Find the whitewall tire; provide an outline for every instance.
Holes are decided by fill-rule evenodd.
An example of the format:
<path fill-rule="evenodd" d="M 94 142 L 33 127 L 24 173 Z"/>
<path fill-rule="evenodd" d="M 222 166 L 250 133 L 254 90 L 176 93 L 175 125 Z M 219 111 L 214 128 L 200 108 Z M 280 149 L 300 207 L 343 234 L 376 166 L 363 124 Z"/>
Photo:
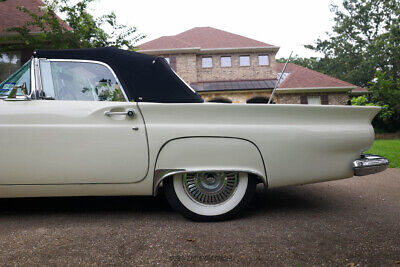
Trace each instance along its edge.
<path fill-rule="evenodd" d="M 212 221 L 229 219 L 245 207 L 254 195 L 257 182 L 253 177 L 249 177 L 248 173 L 226 172 L 204 172 L 202 173 L 193 173 L 177 174 L 164 181 L 164 189 L 167 198 L 172 207 L 186 217 L 193 220 L 200 221 Z"/>

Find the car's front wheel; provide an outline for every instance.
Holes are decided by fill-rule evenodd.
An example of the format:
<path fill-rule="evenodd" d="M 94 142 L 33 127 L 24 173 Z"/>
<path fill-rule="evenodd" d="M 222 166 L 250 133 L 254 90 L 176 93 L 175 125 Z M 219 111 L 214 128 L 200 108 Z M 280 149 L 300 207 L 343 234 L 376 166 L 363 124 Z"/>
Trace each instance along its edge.
<path fill-rule="evenodd" d="M 177 174 L 170 178 L 164 181 L 164 188 L 167 199 L 173 208 L 178 211 L 186 217 L 193 220 L 200 221 L 212 221 L 228 219 L 235 215 L 249 203 L 255 192 L 257 182 L 255 178 L 251 177 L 246 173 L 229 172 L 198 172 L 192 173 Z"/>

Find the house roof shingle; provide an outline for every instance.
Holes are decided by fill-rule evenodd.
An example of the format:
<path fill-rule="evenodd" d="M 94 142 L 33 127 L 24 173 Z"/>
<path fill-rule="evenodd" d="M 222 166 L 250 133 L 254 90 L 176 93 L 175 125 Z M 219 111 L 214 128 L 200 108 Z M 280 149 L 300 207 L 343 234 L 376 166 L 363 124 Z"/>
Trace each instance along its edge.
<path fill-rule="evenodd" d="M 30 20 L 29 16 L 23 12 L 17 9 L 17 6 L 22 6 L 33 12 L 37 12 L 39 7 L 45 5 L 42 0 L 8 0 L 0 2 L 0 35 L 11 34 L 7 29 L 15 27 L 20 27 Z M 32 33 L 40 31 L 40 28 L 32 25 L 30 29 Z M 72 30 L 69 26 L 63 23 L 66 30 Z"/>
<path fill-rule="evenodd" d="M 173 36 L 164 36 L 140 45 L 140 50 L 163 50 L 168 49 L 191 48 L 211 49 L 226 48 L 237 48 L 260 47 L 275 47 L 275 46 L 246 37 L 210 27 L 196 27 Z"/>
<path fill-rule="evenodd" d="M 318 88 L 356 88 L 356 86 L 352 84 L 332 77 L 316 71 L 297 65 L 293 63 L 288 63 L 285 73 L 290 73 L 287 78 L 282 81 L 278 87 L 280 89 L 285 89 Z M 276 71 L 281 72 L 284 66 L 284 63 L 276 63 Z"/>

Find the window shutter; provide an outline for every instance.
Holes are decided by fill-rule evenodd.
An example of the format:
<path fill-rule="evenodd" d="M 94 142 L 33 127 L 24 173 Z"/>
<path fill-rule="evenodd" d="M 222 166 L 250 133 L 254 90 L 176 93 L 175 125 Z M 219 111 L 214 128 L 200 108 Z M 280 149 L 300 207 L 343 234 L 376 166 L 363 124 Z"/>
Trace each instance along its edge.
<path fill-rule="evenodd" d="M 307 96 L 305 95 L 301 95 L 300 98 L 300 103 L 303 104 L 308 104 Z"/>
<path fill-rule="evenodd" d="M 175 56 L 171 56 L 170 59 L 170 65 L 173 70 L 176 71 L 176 57 Z"/>
<path fill-rule="evenodd" d="M 329 103 L 328 95 L 326 94 L 322 95 L 321 96 L 321 104 L 324 105 L 328 105 Z"/>

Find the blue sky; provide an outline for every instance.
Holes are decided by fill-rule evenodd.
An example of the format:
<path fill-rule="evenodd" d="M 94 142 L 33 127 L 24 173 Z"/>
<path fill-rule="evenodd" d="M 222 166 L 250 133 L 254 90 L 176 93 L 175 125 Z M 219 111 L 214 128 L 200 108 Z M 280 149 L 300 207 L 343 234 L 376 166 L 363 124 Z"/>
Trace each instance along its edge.
<path fill-rule="evenodd" d="M 124 0 L 97 0 L 91 7 L 93 13 L 98 15 L 114 11 L 121 22 L 129 25 L 138 27 L 138 31 L 147 35 L 146 42 L 164 35 L 173 35 L 197 26 L 210 26 L 282 47 L 276 57 L 287 57 L 293 49 L 295 54 L 305 57 L 319 55 L 302 47 L 305 44 L 313 44 L 316 39 L 325 36 L 325 32 L 330 30 L 333 24 L 333 15 L 330 11 L 330 4 L 339 4 L 341 0 L 263 0 L 248 0 L 244 1 L 228 0 L 206 0 L 198 1 L 188 0 L 184 1 L 178 0 L 157 1 L 153 0 L 142 1 Z"/>

